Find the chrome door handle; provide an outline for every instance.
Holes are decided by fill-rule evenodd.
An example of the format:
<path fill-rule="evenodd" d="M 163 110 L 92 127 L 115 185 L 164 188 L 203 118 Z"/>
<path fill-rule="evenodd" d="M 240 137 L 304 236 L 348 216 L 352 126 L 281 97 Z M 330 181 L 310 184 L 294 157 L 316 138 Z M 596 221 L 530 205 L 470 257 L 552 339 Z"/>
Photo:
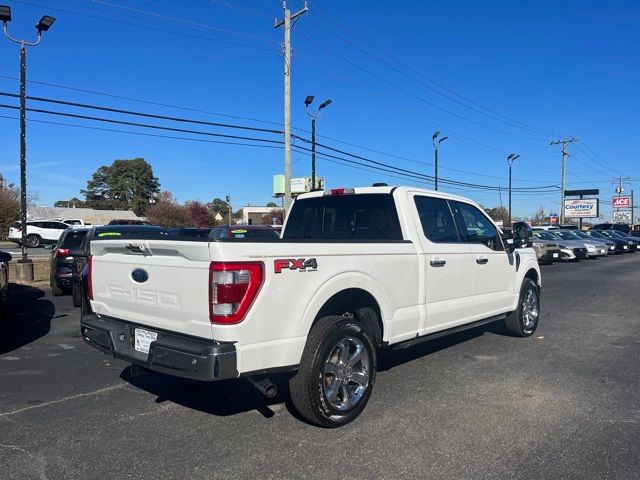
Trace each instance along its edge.
<path fill-rule="evenodd" d="M 446 265 L 446 260 L 442 259 L 431 259 L 430 262 L 431 266 L 442 266 Z"/>
<path fill-rule="evenodd" d="M 476 258 L 476 263 L 479 264 L 487 264 L 489 260 L 487 259 L 489 258 Z"/>

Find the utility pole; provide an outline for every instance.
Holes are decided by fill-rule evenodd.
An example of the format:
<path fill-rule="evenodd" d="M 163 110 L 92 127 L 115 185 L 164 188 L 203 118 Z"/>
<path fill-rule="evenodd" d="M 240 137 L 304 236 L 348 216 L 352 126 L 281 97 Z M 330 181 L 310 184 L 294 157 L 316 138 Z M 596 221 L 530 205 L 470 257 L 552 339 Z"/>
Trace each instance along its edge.
<path fill-rule="evenodd" d="M 0 19 L 3 23 L 3 31 L 5 36 L 12 42 L 20 45 L 20 173 L 21 189 L 20 193 L 21 211 L 21 258 L 18 262 L 16 268 L 16 276 L 20 280 L 32 281 L 34 277 L 33 268 L 33 264 L 27 255 L 26 247 L 27 239 L 27 216 L 26 163 L 26 48 L 38 46 L 42 39 L 42 32 L 48 31 L 55 21 L 55 18 L 46 15 L 42 17 L 36 26 L 37 33 L 37 37 L 36 41 L 30 42 L 12 37 L 9 33 L 7 23 L 11 21 L 11 9 L 7 6 L 0 6 Z"/>
<path fill-rule="evenodd" d="M 311 140 L 312 144 L 312 155 L 311 176 L 312 180 L 311 185 L 311 191 L 315 190 L 317 186 L 316 183 L 316 121 L 320 116 L 322 110 L 332 103 L 332 99 L 328 99 L 319 106 L 316 114 L 313 114 L 308 110 L 315 97 L 310 95 L 305 98 L 305 110 L 307 114 L 312 120 Z"/>
<path fill-rule="evenodd" d="M 432 143 L 434 147 L 434 189 L 438 192 L 438 153 L 439 145 L 448 138 L 447 136 L 443 137 L 438 140 L 435 139 L 440 135 L 440 131 L 436 131 L 432 136 Z"/>
<path fill-rule="evenodd" d="M 231 226 L 232 207 L 231 206 L 231 198 L 230 194 L 227 194 L 226 197 L 226 201 L 228 205 L 228 225 Z"/>
<path fill-rule="evenodd" d="M 511 227 L 511 219 L 512 197 L 512 165 L 515 160 L 519 158 L 520 154 L 515 154 L 511 153 L 507 158 L 509 168 L 508 189 L 509 187 L 508 208 L 508 227 Z"/>
<path fill-rule="evenodd" d="M 285 185 L 284 206 L 283 218 L 286 218 L 287 213 L 291 203 L 291 124 L 290 105 L 291 83 L 291 39 L 290 35 L 292 26 L 291 22 L 296 20 L 309 9 L 306 3 L 303 8 L 294 14 L 287 8 L 286 1 L 283 0 L 284 20 L 275 20 L 274 29 L 284 25 L 284 126 L 285 157 L 284 164 Z"/>
<path fill-rule="evenodd" d="M 575 138 L 567 139 L 566 138 L 550 142 L 550 145 L 562 145 L 561 149 L 562 153 L 562 161 L 561 184 L 561 192 L 560 215 L 560 225 L 564 224 L 565 219 L 564 216 L 564 203 L 565 199 L 566 179 L 566 157 L 571 156 L 566 150 L 567 145 L 571 143 L 579 141 L 579 139 Z"/>

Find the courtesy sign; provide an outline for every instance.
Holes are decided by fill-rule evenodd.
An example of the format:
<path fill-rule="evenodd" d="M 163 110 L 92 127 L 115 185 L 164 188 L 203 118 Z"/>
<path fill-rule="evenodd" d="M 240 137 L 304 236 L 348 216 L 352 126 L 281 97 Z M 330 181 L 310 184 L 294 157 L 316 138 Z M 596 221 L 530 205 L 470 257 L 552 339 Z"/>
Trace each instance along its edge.
<path fill-rule="evenodd" d="M 565 218 L 597 218 L 599 215 L 599 206 L 598 199 L 577 199 L 575 200 L 565 200 L 564 209 L 564 214 Z"/>

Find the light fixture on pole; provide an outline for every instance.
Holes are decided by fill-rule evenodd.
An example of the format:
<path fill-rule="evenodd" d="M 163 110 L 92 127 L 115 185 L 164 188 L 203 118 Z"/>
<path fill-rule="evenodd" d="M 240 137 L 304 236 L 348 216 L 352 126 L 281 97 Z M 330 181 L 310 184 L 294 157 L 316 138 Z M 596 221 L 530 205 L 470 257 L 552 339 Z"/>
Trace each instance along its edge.
<path fill-rule="evenodd" d="M 21 203 L 21 243 L 22 257 L 18 262 L 16 270 L 16 276 L 22 280 L 33 280 L 33 265 L 28 258 L 26 250 L 28 240 L 27 237 L 27 202 L 26 179 L 26 47 L 36 46 L 41 42 L 42 36 L 42 32 L 48 31 L 55 21 L 55 18 L 46 15 L 42 17 L 36 26 L 37 33 L 37 37 L 36 41 L 30 42 L 12 37 L 9 33 L 7 23 L 12 20 L 11 14 L 11 10 L 9 6 L 0 6 L 0 19 L 3 23 L 3 31 L 5 36 L 12 42 L 20 45 L 20 149 Z"/>
<path fill-rule="evenodd" d="M 312 177 L 311 185 L 311 189 L 315 190 L 317 186 L 316 181 L 316 121 L 320 116 L 320 112 L 325 108 L 332 103 L 332 100 L 328 99 L 321 103 L 316 113 L 312 114 L 309 110 L 309 107 L 314 100 L 314 96 L 308 95 L 304 101 L 306 114 L 312 119 L 311 139 L 312 145 L 312 150 L 311 179 Z"/>
<path fill-rule="evenodd" d="M 447 136 L 441 137 L 438 141 L 437 139 L 440 134 L 440 131 L 436 131 L 432 136 L 432 141 L 434 148 L 434 176 L 435 178 L 434 183 L 434 187 L 437 192 L 438 189 L 438 149 L 440 144 L 448 138 Z"/>
<path fill-rule="evenodd" d="M 510 154 L 507 158 L 508 163 L 509 167 L 509 183 L 508 187 L 509 191 L 508 206 L 508 226 L 511 227 L 511 218 L 512 196 L 512 165 L 514 161 L 520 157 L 520 155 L 514 154 Z"/>

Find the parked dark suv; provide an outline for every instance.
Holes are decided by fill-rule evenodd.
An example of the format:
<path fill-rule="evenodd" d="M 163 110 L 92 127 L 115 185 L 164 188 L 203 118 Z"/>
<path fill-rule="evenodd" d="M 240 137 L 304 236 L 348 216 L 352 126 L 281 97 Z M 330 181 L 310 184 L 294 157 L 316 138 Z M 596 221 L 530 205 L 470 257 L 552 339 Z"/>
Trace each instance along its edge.
<path fill-rule="evenodd" d="M 626 233 L 629 233 L 631 229 L 629 224 L 623 223 L 604 223 L 602 224 L 598 224 L 590 228 L 594 230 L 617 230 L 622 231 Z"/>
<path fill-rule="evenodd" d="M 81 228 L 69 228 L 64 230 L 53 250 L 51 256 L 51 265 L 50 284 L 53 296 L 59 296 L 69 292 L 72 287 L 72 268 L 74 256 L 80 252 L 80 247 L 83 240 L 89 231 L 89 229 Z"/>

